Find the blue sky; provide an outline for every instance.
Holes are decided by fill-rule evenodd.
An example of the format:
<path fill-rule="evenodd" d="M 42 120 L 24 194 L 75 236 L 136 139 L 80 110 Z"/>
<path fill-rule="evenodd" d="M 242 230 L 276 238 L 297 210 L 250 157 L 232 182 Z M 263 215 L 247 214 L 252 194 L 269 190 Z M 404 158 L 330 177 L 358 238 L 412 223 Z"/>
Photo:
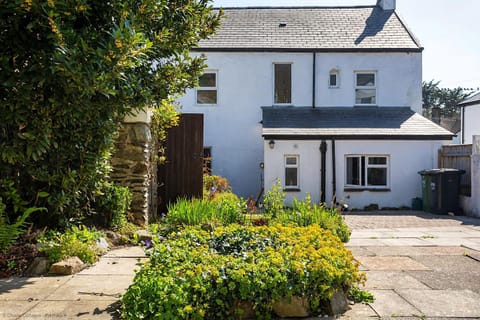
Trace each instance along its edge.
<path fill-rule="evenodd" d="M 480 0 L 397 0 L 397 12 L 419 40 L 424 49 L 423 54 L 423 80 L 428 81 L 434 79 L 441 82 L 442 87 L 451 87 L 480 88 Z M 214 0 L 213 5 L 222 7 L 245 6 L 313 6 L 374 5 L 377 0 Z"/>

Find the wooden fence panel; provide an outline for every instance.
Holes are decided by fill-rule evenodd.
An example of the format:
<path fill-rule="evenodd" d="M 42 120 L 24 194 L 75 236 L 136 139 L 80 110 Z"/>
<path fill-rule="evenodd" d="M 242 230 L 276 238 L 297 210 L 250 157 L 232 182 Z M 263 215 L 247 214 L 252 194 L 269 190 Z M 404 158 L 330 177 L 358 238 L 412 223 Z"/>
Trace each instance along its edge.
<path fill-rule="evenodd" d="M 466 172 L 462 175 L 460 180 L 461 194 L 469 196 L 471 195 L 471 166 L 472 144 L 465 144 L 463 145 L 445 145 L 439 150 L 438 165 L 439 168 L 451 168 L 463 170 Z"/>

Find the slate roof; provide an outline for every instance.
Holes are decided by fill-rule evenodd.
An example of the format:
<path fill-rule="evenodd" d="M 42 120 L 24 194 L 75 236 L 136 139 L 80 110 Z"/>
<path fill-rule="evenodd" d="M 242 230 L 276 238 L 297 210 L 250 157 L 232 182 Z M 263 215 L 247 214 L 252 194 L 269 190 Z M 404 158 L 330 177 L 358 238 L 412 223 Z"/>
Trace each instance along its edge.
<path fill-rule="evenodd" d="M 461 102 L 461 103 L 458 105 L 463 107 L 476 104 L 480 104 L 480 92 L 478 92 L 478 93 L 467 99 Z"/>
<path fill-rule="evenodd" d="M 265 139 L 313 139 L 324 138 L 347 139 L 374 139 L 407 140 L 450 140 L 454 135 L 450 132 L 411 110 L 407 107 L 320 107 L 316 108 L 306 107 L 263 107 L 263 125 L 262 134 Z"/>
<path fill-rule="evenodd" d="M 277 7 L 223 8 L 224 15 L 221 26 L 217 33 L 209 39 L 200 41 L 197 51 L 273 51 L 280 50 L 303 51 L 370 51 L 374 50 L 387 51 L 422 51 L 423 49 L 395 12 L 391 10 L 386 11 L 377 6 L 362 6 L 360 7 Z"/>

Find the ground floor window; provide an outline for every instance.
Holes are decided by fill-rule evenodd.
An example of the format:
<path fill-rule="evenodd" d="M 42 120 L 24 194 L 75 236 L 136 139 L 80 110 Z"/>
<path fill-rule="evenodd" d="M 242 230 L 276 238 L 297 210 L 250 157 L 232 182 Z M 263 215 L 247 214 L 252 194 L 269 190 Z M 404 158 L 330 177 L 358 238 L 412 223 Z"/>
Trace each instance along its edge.
<path fill-rule="evenodd" d="M 351 187 L 361 187 L 384 188 L 388 187 L 389 183 L 389 157 L 384 155 L 346 155 L 346 186 Z"/>
<path fill-rule="evenodd" d="M 299 175 L 298 177 L 299 172 L 298 167 L 299 169 L 299 156 L 297 155 L 285 155 L 285 188 L 288 189 L 294 189 L 299 188 Z"/>

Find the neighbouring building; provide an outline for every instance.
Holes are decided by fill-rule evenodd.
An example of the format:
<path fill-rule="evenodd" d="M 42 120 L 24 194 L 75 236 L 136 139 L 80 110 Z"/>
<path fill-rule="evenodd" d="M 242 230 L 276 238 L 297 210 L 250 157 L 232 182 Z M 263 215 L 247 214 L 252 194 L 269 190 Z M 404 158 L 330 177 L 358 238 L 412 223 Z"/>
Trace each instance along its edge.
<path fill-rule="evenodd" d="M 463 144 L 472 144 L 472 135 L 480 135 L 480 92 L 476 94 L 460 103 L 459 105 L 462 109 L 461 118 L 462 127 L 461 125 L 461 140 Z"/>
<path fill-rule="evenodd" d="M 421 197 L 421 182 L 418 171 L 436 167 L 439 146 L 451 141 L 453 134 L 421 116 L 422 100 L 422 47 L 395 11 L 395 0 L 381 0 L 374 6 L 334 7 L 289 7 L 225 8 L 221 26 L 216 35 L 202 42 L 192 51 L 192 55 L 206 55 L 208 68 L 199 80 L 199 87 L 188 91 L 180 100 L 183 113 L 202 113 L 204 117 L 204 138 L 205 152 L 209 154 L 213 173 L 227 177 L 236 193 L 245 197 L 257 195 L 262 188 L 268 189 L 279 179 L 287 195 L 287 202 L 294 197 L 301 198 L 310 193 L 314 201 L 336 201 L 348 203 L 352 208 L 361 208 L 370 204 L 377 204 L 381 207 L 411 206 L 412 198 Z"/>

